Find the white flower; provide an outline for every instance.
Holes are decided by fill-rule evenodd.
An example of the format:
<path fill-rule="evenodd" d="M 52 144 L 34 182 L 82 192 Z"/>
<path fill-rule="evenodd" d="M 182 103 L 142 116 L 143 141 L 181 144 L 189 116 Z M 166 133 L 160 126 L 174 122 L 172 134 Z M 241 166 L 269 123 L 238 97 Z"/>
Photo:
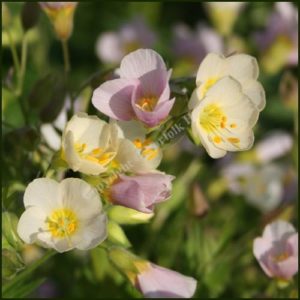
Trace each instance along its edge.
<path fill-rule="evenodd" d="M 62 139 L 62 147 L 63 157 L 73 171 L 79 171 L 86 174 L 93 175 L 97 175 L 106 171 L 110 163 L 114 158 L 117 152 L 119 141 L 118 130 L 115 124 L 108 124 L 95 116 L 89 116 L 84 113 L 78 113 L 71 118 L 64 131 Z"/>
<path fill-rule="evenodd" d="M 219 158 L 224 156 L 227 151 L 240 151 L 249 149 L 253 145 L 254 137 L 252 129 L 258 118 L 259 111 L 252 102 L 242 91 L 242 87 L 237 81 L 230 77 L 223 77 L 206 92 L 204 99 L 199 102 L 191 114 L 192 126 L 192 131 L 194 138 L 198 138 L 210 156 L 214 158 Z"/>
<path fill-rule="evenodd" d="M 249 176 L 245 178 L 244 185 L 244 192 L 245 198 L 247 202 L 256 207 L 264 213 L 269 212 L 276 208 L 282 200 L 283 196 L 283 170 L 276 165 L 270 164 L 272 165 L 267 165 L 262 168 L 255 171 Z"/>
<path fill-rule="evenodd" d="M 116 157 L 115 161 L 123 167 L 123 171 L 142 172 L 147 172 L 156 169 L 160 163 L 162 158 L 162 151 L 158 144 L 146 137 L 146 128 L 140 123 L 136 121 L 119 121 L 116 122 L 121 129 L 123 133 L 124 139 L 120 143 L 119 149 Z"/>
<path fill-rule="evenodd" d="M 25 211 L 20 218 L 17 230 L 19 235 L 25 242 L 30 244 L 36 242 L 45 247 L 53 248 L 59 252 L 64 252 L 76 248 L 82 250 L 86 250 L 95 247 L 103 241 L 107 235 L 106 225 L 107 221 L 106 215 L 102 211 L 102 205 L 97 190 L 92 187 L 83 180 L 75 178 L 68 178 L 59 183 L 54 180 L 47 178 L 39 178 L 30 183 L 25 191 L 24 198 Z"/>
<path fill-rule="evenodd" d="M 263 87 L 257 80 L 259 73 L 258 63 L 254 57 L 244 54 L 238 54 L 230 56 L 226 58 L 221 55 L 213 53 L 209 53 L 202 62 L 198 70 L 196 81 L 197 87 L 193 93 L 189 104 L 189 108 L 192 109 L 203 99 L 209 90 L 211 88 L 221 79 L 227 76 L 230 76 L 241 84 L 243 93 L 248 96 L 251 101 L 257 108 L 260 112 L 265 106 L 265 93 Z"/>

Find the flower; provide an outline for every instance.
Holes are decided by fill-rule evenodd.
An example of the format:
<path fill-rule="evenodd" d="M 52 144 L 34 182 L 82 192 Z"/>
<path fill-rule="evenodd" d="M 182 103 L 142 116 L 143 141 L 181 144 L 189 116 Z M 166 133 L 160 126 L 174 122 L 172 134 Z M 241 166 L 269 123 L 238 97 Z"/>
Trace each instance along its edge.
<path fill-rule="evenodd" d="M 282 69 L 285 65 L 298 65 L 298 10 L 291 2 L 275 2 L 275 9 L 268 19 L 267 28 L 263 31 L 255 34 L 254 38 L 258 47 L 262 54 L 261 63 L 265 71 L 271 74 L 275 74 Z"/>
<path fill-rule="evenodd" d="M 108 81 L 99 86 L 93 93 L 92 103 L 98 110 L 114 119 L 126 121 L 134 119 L 138 119 L 148 126 L 153 127 L 157 125 L 167 117 L 174 103 L 175 98 L 170 100 L 170 88 L 168 82 L 171 74 L 171 70 L 167 71 L 164 61 L 159 54 L 152 50 L 148 49 L 139 49 L 125 56 L 121 62 L 119 73 L 121 78 Z"/>
<path fill-rule="evenodd" d="M 139 48 L 146 47 L 152 47 L 156 40 L 155 34 L 149 29 L 144 20 L 140 17 L 137 17 L 132 20 L 121 27 L 118 32 L 105 32 L 101 34 L 97 40 L 96 45 L 96 53 L 99 58 L 104 62 L 109 63 L 119 63 L 123 57 L 125 55 Z"/>
<path fill-rule="evenodd" d="M 106 171 L 109 165 L 116 155 L 119 143 L 119 130 L 115 124 L 108 124 L 94 116 L 89 116 L 85 113 L 76 113 L 67 124 L 62 137 L 62 157 L 68 164 L 73 171 L 79 171 L 86 174 L 93 175 L 97 175 Z"/>
<path fill-rule="evenodd" d="M 225 156 L 227 151 L 240 151 L 249 149 L 253 145 L 254 137 L 252 129 L 258 118 L 259 111 L 250 99 L 243 93 L 241 85 L 237 81 L 230 77 L 224 77 L 211 87 L 205 94 L 204 99 L 199 102 L 191 113 L 192 127 L 192 133 L 195 140 L 200 139 L 201 143 L 212 158 L 219 158 Z"/>
<path fill-rule="evenodd" d="M 293 226 L 286 221 L 278 220 L 266 226 L 263 233 L 263 236 L 255 239 L 253 245 L 253 251 L 256 258 L 267 276 L 283 280 L 290 280 L 298 271 L 298 234 Z"/>
<path fill-rule="evenodd" d="M 196 79 L 196 83 L 197 87 L 191 97 L 189 104 L 189 108 L 192 109 L 202 100 L 210 89 L 221 79 L 227 76 L 229 76 L 239 82 L 242 88 L 242 92 L 249 98 L 260 112 L 265 106 L 265 93 L 263 87 L 257 80 L 259 73 L 258 63 L 254 57 L 244 54 L 236 54 L 225 58 L 224 56 L 214 53 L 209 53 L 202 62 L 199 67 Z"/>
<path fill-rule="evenodd" d="M 36 242 L 47 248 L 53 248 L 59 252 L 64 252 L 76 248 L 82 250 L 93 248 L 100 244 L 107 237 L 106 226 L 107 220 L 106 216 L 102 211 L 102 205 L 97 190 L 92 187 L 83 180 L 75 178 L 68 178 L 63 180 L 59 183 L 54 180 L 47 178 L 39 178 L 30 183 L 25 190 L 24 199 L 25 211 L 21 216 L 18 225 L 17 231 L 22 240 L 30 244 Z"/>
<path fill-rule="evenodd" d="M 151 139 L 146 137 L 147 130 L 137 121 L 117 121 L 116 124 L 122 132 L 122 140 L 121 138 L 117 154 L 114 160 L 119 167 L 123 172 L 148 172 L 156 169 L 159 165 L 162 159 L 162 151 L 158 144 Z"/>
<path fill-rule="evenodd" d="M 243 193 L 247 202 L 256 207 L 260 210 L 265 213 L 269 212 L 275 209 L 281 202 L 283 198 L 284 193 L 283 178 L 283 170 L 279 166 L 272 164 L 266 165 L 261 168 L 257 169 L 244 178 L 244 184 Z"/>
<path fill-rule="evenodd" d="M 176 66 L 174 72 L 176 72 L 179 67 L 183 68 L 183 66 L 187 67 L 192 72 L 196 72 L 198 66 L 206 55 L 211 52 L 223 53 L 223 43 L 221 37 L 212 29 L 201 23 L 197 25 L 195 32 L 191 31 L 189 27 L 182 23 L 176 25 L 173 29 L 172 51 L 177 58 L 180 59 L 176 70 Z"/>
<path fill-rule="evenodd" d="M 246 2 L 205 2 L 206 7 L 210 17 L 214 25 L 221 35 L 227 36 L 231 33 L 236 20 L 239 16 L 239 12 L 243 9 L 246 4 Z"/>
<path fill-rule="evenodd" d="M 260 162 L 267 163 L 273 160 L 283 156 L 291 151 L 293 144 L 293 140 L 291 135 L 290 134 L 283 131 L 275 131 L 271 133 L 257 144 L 255 148 L 256 157 Z"/>
<path fill-rule="evenodd" d="M 67 40 L 72 33 L 73 27 L 73 18 L 76 7 L 78 3 L 76 2 L 39 2 L 39 4 L 49 18 L 54 27 L 57 37 L 62 40 Z"/>
<path fill-rule="evenodd" d="M 122 205 L 129 208 L 132 208 L 141 212 L 148 213 L 152 213 L 154 208 L 155 204 L 166 200 L 170 197 L 171 193 L 171 182 L 175 177 L 158 172 L 156 173 L 138 174 L 134 176 L 130 176 L 120 175 L 110 188 L 109 193 L 110 200 L 115 204 Z"/>
<path fill-rule="evenodd" d="M 138 265 L 139 273 L 136 278 L 136 282 L 135 284 L 136 288 L 140 290 L 146 298 L 191 298 L 194 294 L 197 286 L 197 282 L 194 278 L 186 276 L 172 270 L 165 268 L 159 266 L 152 263 L 146 263 L 142 264 Z"/>

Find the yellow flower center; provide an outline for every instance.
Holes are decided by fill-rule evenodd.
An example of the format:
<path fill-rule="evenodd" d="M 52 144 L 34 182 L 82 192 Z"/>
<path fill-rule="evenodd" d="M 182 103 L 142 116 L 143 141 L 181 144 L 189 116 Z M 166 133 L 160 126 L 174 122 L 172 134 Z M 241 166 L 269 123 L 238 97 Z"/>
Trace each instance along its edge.
<path fill-rule="evenodd" d="M 207 92 L 219 79 L 218 77 L 211 77 L 202 84 L 201 85 L 198 91 L 199 91 L 199 95 L 201 99 L 205 96 Z"/>
<path fill-rule="evenodd" d="M 54 211 L 53 211 L 51 215 L 47 218 L 46 223 L 48 224 L 48 228 L 53 237 L 64 238 L 64 237 L 68 237 L 71 235 L 75 233 L 75 232 L 78 228 L 78 220 L 76 215 L 72 210 L 68 209 L 59 209 Z"/>
<path fill-rule="evenodd" d="M 147 160 L 151 160 L 155 158 L 158 154 L 158 148 L 154 146 L 153 142 L 149 139 L 142 141 L 139 139 L 135 139 L 133 142 L 135 146 L 138 150 L 140 150 L 141 155 L 147 159 Z"/>
<path fill-rule="evenodd" d="M 276 262 L 281 262 L 285 260 L 289 257 L 289 254 L 286 252 L 282 252 L 284 253 L 280 253 L 279 255 L 274 256 L 273 260 Z"/>
<path fill-rule="evenodd" d="M 201 127 L 208 133 L 213 133 L 214 135 L 212 139 L 214 143 L 219 144 L 224 141 L 222 136 L 220 134 L 223 130 L 227 128 L 231 128 L 232 129 L 237 127 L 237 123 L 232 123 L 228 124 L 227 116 L 224 113 L 221 109 L 217 104 L 210 104 L 205 107 L 200 115 L 199 122 Z M 227 137 L 226 140 L 231 143 L 237 145 L 240 141 L 240 139 L 235 137 Z"/>
<path fill-rule="evenodd" d="M 148 97 L 143 97 L 138 100 L 136 105 L 144 111 L 152 112 L 155 107 L 158 101 L 158 98 L 155 96 L 146 96 Z"/>
<path fill-rule="evenodd" d="M 114 157 L 116 153 L 114 152 L 105 152 L 104 149 L 103 149 L 99 147 L 94 149 L 87 153 L 85 151 L 87 146 L 85 143 L 81 144 L 80 143 L 76 143 L 75 145 L 75 149 L 77 152 L 81 157 L 82 158 L 99 164 L 104 165 L 108 164 Z"/>

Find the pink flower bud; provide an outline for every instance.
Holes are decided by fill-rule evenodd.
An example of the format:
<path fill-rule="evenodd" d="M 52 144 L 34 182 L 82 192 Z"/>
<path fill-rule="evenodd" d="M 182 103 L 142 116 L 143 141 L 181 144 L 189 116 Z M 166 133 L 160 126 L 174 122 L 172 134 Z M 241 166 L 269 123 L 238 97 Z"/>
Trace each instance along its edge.
<path fill-rule="evenodd" d="M 112 186 L 109 193 L 111 201 L 116 204 L 125 206 L 146 213 L 151 213 L 153 210 L 155 204 L 166 200 L 170 197 L 171 191 L 171 182 L 175 177 L 161 173 L 148 173 L 146 174 L 142 174 L 135 176 L 130 176 L 120 175 L 119 177 Z"/>

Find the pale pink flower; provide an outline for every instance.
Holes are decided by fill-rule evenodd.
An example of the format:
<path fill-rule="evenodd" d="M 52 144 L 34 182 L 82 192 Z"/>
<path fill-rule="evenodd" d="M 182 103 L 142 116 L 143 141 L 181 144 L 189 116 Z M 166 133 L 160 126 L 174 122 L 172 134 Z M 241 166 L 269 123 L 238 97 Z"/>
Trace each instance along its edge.
<path fill-rule="evenodd" d="M 108 81 L 99 86 L 93 93 L 92 102 L 95 107 L 103 113 L 114 119 L 126 121 L 137 119 L 141 121 L 149 127 L 154 127 L 164 120 L 168 116 L 176 98 L 170 99 L 170 88 L 168 82 L 171 74 L 171 70 L 167 71 L 164 61 L 158 53 L 150 49 L 139 49 L 125 56 L 121 62 L 119 73 L 120 78 Z"/>
<path fill-rule="evenodd" d="M 123 56 L 136 49 L 146 47 L 144 48 L 152 47 L 156 41 L 156 37 L 153 31 L 148 27 L 143 18 L 139 17 L 134 17 L 130 22 L 126 23 L 117 31 L 108 31 L 101 34 L 97 40 L 96 45 L 96 54 L 103 62 L 108 63 L 119 63 L 123 57 Z"/>
<path fill-rule="evenodd" d="M 172 185 L 171 182 L 175 177 L 158 172 L 154 173 L 141 174 L 134 176 L 130 176 L 120 175 L 119 177 L 111 187 L 109 194 L 111 201 L 115 204 L 121 205 L 146 213 L 152 213 L 154 208 L 155 204 L 166 200 L 170 197 Z"/>
<path fill-rule="evenodd" d="M 286 221 L 278 220 L 266 226 L 262 237 L 257 238 L 254 240 L 253 249 L 254 254 L 267 276 L 283 280 L 290 280 L 298 271 L 298 234 L 293 226 Z"/>
<path fill-rule="evenodd" d="M 194 278 L 186 276 L 172 270 L 165 268 L 159 266 L 151 263 L 149 263 L 145 269 L 137 275 L 136 282 L 136 288 L 140 290 L 146 298 L 191 298 L 194 294 L 197 286 L 197 282 Z"/>

